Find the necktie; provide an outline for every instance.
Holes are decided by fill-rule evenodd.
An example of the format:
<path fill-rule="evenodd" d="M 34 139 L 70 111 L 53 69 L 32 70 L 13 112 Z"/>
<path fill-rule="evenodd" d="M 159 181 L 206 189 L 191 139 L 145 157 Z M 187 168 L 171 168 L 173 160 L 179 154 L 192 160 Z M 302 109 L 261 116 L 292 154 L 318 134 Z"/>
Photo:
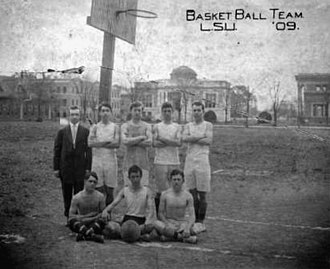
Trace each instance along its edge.
<path fill-rule="evenodd" d="M 75 148 L 76 135 L 77 129 L 76 131 L 76 126 L 77 125 L 73 124 L 72 129 L 72 134 L 73 144 L 73 148 Z"/>

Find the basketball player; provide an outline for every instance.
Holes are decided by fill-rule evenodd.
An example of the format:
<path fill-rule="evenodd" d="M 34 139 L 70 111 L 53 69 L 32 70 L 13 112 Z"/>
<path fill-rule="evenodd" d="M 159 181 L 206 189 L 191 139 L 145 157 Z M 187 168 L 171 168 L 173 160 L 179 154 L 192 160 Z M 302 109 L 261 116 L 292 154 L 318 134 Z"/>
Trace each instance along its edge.
<path fill-rule="evenodd" d="M 179 169 L 180 164 L 179 155 L 179 148 L 181 145 L 181 126 L 176 123 L 172 123 L 172 118 L 173 108 L 171 103 L 166 102 L 162 104 L 161 110 L 162 112 L 163 121 L 159 123 L 154 126 L 153 146 L 155 147 L 155 153 L 154 166 L 155 170 L 156 190 L 155 202 L 157 214 L 158 212 L 159 202 L 161 193 L 169 188 L 168 181 L 170 172 L 175 169 Z"/>
<path fill-rule="evenodd" d="M 193 204 L 193 198 L 191 194 L 182 188 L 184 181 L 184 173 L 180 170 L 176 169 L 170 172 L 170 188 L 162 193 L 160 199 L 159 212 L 158 216 L 159 220 L 155 221 L 155 229 L 162 235 L 161 240 L 163 241 L 172 239 L 189 243 L 197 243 L 197 237 L 193 233 L 191 229 L 195 221 L 195 214 Z"/>
<path fill-rule="evenodd" d="M 100 115 L 101 119 L 99 123 L 98 123 L 92 127 L 88 139 L 88 144 L 92 149 L 93 156 L 92 161 L 92 170 L 96 172 L 99 178 L 98 183 L 96 187 L 97 190 L 104 194 L 106 201 L 106 205 L 110 204 L 113 200 L 113 194 L 114 190 L 117 186 L 117 173 L 118 167 L 117 163 L 116 148 L 119 148 L 120 138 L 120 131 L 118 125 L 110 121 L 112 110 L 111 106 L 105 103 L 100 105 L 99 110 Z"/>
<path fill-rule="evenodd" d="M 129 122 L 123 124 L 121 128 L 121 136 L 122 142 L 126 147 L 123 169 L 124 173 L 124 182 L 126 186 L 131 182 L 128 179 L 127 172 L 128 168 L 134 165 L 138 165 L 142 170 L 142 176 L 141 183 L 145 186 L 149 185 L 149 168 L 148 147 L 150 147 L 152 143 L 152 139 L 151 126 L 145 122 L 141 120 L 143 108 L 143 104 L 139 102 L 135 102 L 130 105 L 130 111 L 132 115 L 132 120 L 128 121 Z"/>
<path fill-rule="evenodd" d="M 152 197 L 152 194 L 149 188 L 141 184 L 142 174 L 142 169 L 136 165 L 134 165 L 129 168 L 128 172 L 128 176 L 131 183 L 123 188 L 118 194 L 112 203 L 105 208 L 102 213 L 102 217 L 105 219 L 110 219 L 109 213 L 124 199 L 126 203 L 126 209 L 125 214 L 122 221 L 122 224 L 128 220 L 132 220 L 144 228 L 145 225 L 149 225 L 153 223 L 155 218 L 155 210 L 154 201 Z"/>
<path fill-rule="evenodd" d="M 95 189 L 97 184 L 98 178 L 95 172 L 91 172 L 91 175 L 84 182 L 84 189 L 78 193 L 73 197 L 69 213 L 69 226 L 72 231 L 77 233 L 76 241 L 87 240 L 94 240 L 92 241 L 103 243 L 104 239 L 101 234 L 104 227 L 105 223 L 101 217 L 102 211 L 105 207 L 105 202 L 103 194 Z"/>
<path fill-rule="evenodd" d="M 209 161 L 209 148 L 212 142 L 213 136 L 213 126 L 210 122 L 204 121 L 203 117 L 204 113 L 204 107 L 203 103 L 197 101 L 192 104 L 193 114 L 194 121 L 185 125 L 183 135 L 183 142 L 188 143 L 188 147 L 185 161 L 184 172 L 186 179 L 186 185 L 193 197 L 194 201 L 194 206 L 196 218 L 196 222 L 194 226 L 194 229 L 196 233 L 207 231 L 204 223 L 207 207 L 206 193 L 210 192 L 211 173 Z"/>

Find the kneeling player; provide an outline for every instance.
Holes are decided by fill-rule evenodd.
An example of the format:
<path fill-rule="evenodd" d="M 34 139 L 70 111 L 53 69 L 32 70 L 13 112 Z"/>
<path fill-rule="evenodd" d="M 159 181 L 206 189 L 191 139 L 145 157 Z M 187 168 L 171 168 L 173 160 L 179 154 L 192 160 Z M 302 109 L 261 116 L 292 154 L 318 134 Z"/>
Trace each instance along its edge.
<path fill-rule="evenodd" d="M 90 178 L 85 179 L 84 185 L 84 189 L 78 193 L 73 197 L 69 213 L 69 226 L 72 231 L 77 233 L 76 241 L 87 240 L 94 240 L 92 241 L 103 243 L 104 239 L 101 234 L 104 227 L 105 223 L 101 217 L 102 211 L 105 207 L 105 199 L 102 193 L 101 193 L 95 189 L 98 179 L 98 178 L 95 172 L 91 172 Z"/>
<path fill-rule="evenodd" d="M 102 217 L 109 220 L 109 213 L 119 204 L 122 199 L 125 199 L 126 203 L 126 211 L 123 219 L 122 224 L 129 220 L 134 220 L 139 226 L 140 224 L 141 234 L 147 233 L 152 231 L 152 224 L 155 218 L 155 210 L 154 201 L 150 190 L 147 186 L 142 186 L 141 182 L 142 174 L 142 169 L 136 165 L 134 165 L 129 168 L 128 172 L 128 176 L 131 183 L 130 185 L 123 188 L 118 194 L 114 201 L 104 209 L 102 213 Z"/>
<path fill-rule="evenodd" d="M 175 169 L 170 174 L 170 188 L 162 193 L 160 198 L 159 213 L 158 215 L 159 219 L 155 223 L 156 230 L 162 235 L 161 237 L 162 241 L 169 240 L 176 240 L 191 243 L 197 243 L 197 239 L 196 235 L 192 235 L 191 228 L 195 221 L 195 214 L 193 204 L 193 198 L 190 193 L 182 188 L 184 181 L 184 175 L 181 170 Z"/>

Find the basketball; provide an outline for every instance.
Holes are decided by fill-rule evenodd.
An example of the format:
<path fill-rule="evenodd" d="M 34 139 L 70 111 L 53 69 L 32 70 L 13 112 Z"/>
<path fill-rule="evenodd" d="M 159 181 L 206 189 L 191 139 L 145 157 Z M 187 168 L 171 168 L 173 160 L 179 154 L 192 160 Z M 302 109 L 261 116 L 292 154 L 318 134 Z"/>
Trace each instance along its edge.
<path fill-rule="evenodd" d="M 123 223 L 121 227 L 121 237 L 123 241 L 130 243 L 132 243 L 136 241 L 140 238 L 141 232 L 140 227 L 136 222 L 132 220 L 128 220 Z"/>
<path fill-rule="evenodd" d="M 103 235 L 104 235 L 106 239 L 119 239 L 121 235 L 121 231 L 120 224 L 116 222 L 112 221 L 111 221 L 106 224 L 104 229 L 103 231 Z"/>

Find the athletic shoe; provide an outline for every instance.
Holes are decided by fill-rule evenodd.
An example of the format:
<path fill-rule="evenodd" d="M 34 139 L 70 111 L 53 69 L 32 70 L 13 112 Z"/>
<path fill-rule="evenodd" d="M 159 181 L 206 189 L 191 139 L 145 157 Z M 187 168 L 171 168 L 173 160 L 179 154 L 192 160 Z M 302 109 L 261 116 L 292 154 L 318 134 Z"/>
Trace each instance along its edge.
<path fill-rule="evenodd" d="M 158 240 L 159 240 L 160 236 L 156 230 L 155 229 L 153 230 L 152 231 L 149 235 L 150 235 L 150 239 L 151 241 Z"/>
<path fill-rule="evenodd" d="M 205 232 L 206 230 L 205 224 L 197 222 L 197 223 L 194 224 L 192 228 L 192 230 L 196 235 L 202 232 Z"/>
<path fill-rule="evenodd" d="M 163 235 L 160 236 L 160 241 L 162 242 L 166 242 L 171 241 L 169 238 Z"/>
<path fill-rule="evenodd" d="M 201 231 L 201 223 L 196 222 L 195 224 L 194 222 L 194 224 L 191 229 L 192 229 L 193 233 L 196 235 L 200 233 Z"/>
<path fill-rule="evenodd" d="M 201 224 L 200 227 L 200 232 L 205 232 L 206 231 L 206 227 L 204 223 L 199 223 Z"/>
<path fill-rule="evenodd" d="M 93 234 L 91 236 L 91 240 L 95 242 L 102 243 L 104 243 L 104 237 L 103 235 Z"/>
<path fill-rule="evenodd" d="M 149 234 L 144 234 L 140 236 L 140 239 L 143 241 L 147 242 L 151 242 L 151 235 Z"/>
<path fill-rule="evenodd" d="M 85 236 L 82 234 L 78 233 L 76 236 L 76 240 L 77 242 L 82 241 L 86 240 L 85 239 Z"/>
<path fill-rule="evenodd" d="M 187 238 L 183 238 L 183 241 L 184 243 L 197 244 L 197 236 L 191 236 Z"/>

